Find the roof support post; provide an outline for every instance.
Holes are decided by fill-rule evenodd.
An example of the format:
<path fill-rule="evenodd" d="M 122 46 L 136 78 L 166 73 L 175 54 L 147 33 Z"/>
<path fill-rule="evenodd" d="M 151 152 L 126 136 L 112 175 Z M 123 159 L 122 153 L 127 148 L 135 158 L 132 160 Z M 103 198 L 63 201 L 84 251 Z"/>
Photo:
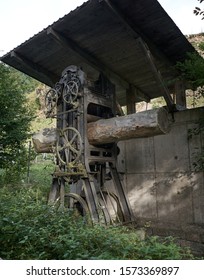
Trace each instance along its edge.
<path fill-rule="evenodd" d="M 172 111 L 174 107 L 174 103 L 169 91 L 164 82 L 161 74 L 158 70 L 154 62 L 153 56 L 152 55 L 148 47 L 145 43 L 140 37 L 138 40 L 138 44 L 140 44 L 141 48 L 145 54 L 148 62 L 151 68 L 156 80 L 161 86 L 161 88 L 162 94 L 167 104 L 169 111 Z"/>
<path fill-rule="evenodd" d="M 186 108 L 186 96 L 184 82 L 183 80 L 177 80 L 175 83 L 175 91 L 176 101 L 176 105 L 183 107 L 181 108 Z"/>
<path fill-rule="evenodd" d="M 136 98 L 135 93 L 136 90 L 134 86 L 130 84 L 128 89 L 126 89 L 126 100 L 127 108 L 127 112 L 128 116 L 130 114 L 136 113 L 136 105 L 135 107 L 136 103 L 135 105 Z"/>

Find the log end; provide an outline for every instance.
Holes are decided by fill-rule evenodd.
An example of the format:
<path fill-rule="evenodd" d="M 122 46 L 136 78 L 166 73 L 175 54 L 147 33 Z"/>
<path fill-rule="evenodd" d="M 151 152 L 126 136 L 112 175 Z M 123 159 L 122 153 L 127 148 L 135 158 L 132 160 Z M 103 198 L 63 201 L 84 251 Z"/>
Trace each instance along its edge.
<path fill-rule="evenodd" d="M 56 129 L 54 128 L 45 128 L 40 131 L 35 133 L 32 137 L 32 140 L 34 148 L 37 153 L 53 153 L 53 147 L 55 146 L 57 137 Z"/>
<path fill-rule="evenodd" d="M 163 132 L 165 134 L 169 132 L 170 132 L 171 126 L 169 119 L 169 115 L 166 109 L 162 107 L 163 108 L 159 108 L 158 111 L 157 115 L 158 121 L 158 125 L 161 132 L 160 135 Z"/>

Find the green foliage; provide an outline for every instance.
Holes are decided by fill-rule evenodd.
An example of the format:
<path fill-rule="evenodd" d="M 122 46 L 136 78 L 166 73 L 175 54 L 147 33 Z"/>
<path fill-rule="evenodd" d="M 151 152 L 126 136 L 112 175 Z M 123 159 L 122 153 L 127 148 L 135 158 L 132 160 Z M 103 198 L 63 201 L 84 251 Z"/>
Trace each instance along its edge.
<path fill-rule="evenodd" d="M 47 206 L 45 202 L 44 189 L 38 186 L 34 187 L 25 187 L 8 189 L 4 187 L 0 189 L 0 195 L 1 199 L 0 208 L 0 257 L 4 259 L 85 259 L 95 260 L 100 259 L 191 259 L 192 257 L 188 251 L 182 249 L 175 244 L 173 238 L 167 238 L 162 241 L 155 237 L 148 238 L 145 240 L 140 240 L 138 236 L 133 229 L 114 227 L 105 227 L 97 225 L 92 226 L 85 224 L 81 218 L 75 219 L 69 211 L 58 211 L 56 208 Z"/>
<path fill-rule="evenodd" d="M 201 42 L 198 47 L 199 47 L 200 50 L 204 51 L 204 42 Z"/>
<path fill-rule="evenodd" d="M 192 139 L 193 137 L 197 135 L 201 135 L 202 138 L 204 135 L 204 118 L 202 118 L 197 122 L 195 127 L 188 130 L 188 140 Z M 201 150 L 194 155 L 195 159 L 195 161 L 193 163 L 194 171 L 198 172 L 200 171 L 204 171 L 204 147 L 201 147 Z"/>
<path fill-rule="evenodd" d="M 194 90 L 195 90 L 195 95 L 193 98 L 193 103 L 200 103 L 200 106 L 204 104 L 201 104 L 202 100 L 201 97 L 204 97 L 204 60 L 201 56 L 196 53 L 189 53 L 188 55 L 188 59 L 186 59 L 182 64 L 181 62 L 177 63 L 176 68 L 181 71 L 181 73 L 184 79 L 191 82 Z M 201 151 L 197 152 L 195 156 L 195 160 L 193 164 L 195 172 L 196 171 L 203 171 L 204 169 L 204 150 L 202 147 Z M 198 134 L 203 135 L 204 131 L 204 119 L 202 118 L 199 122 L 197 127 L 189 130 L 188 135 L 189 139 Z M 204 49 L 204 42 L 199 43 L 199 49 L 203 51 Z M 204 1 L 199 1 L 202 2 Z"/>
<path fill-rule="evenodd" d="M 30 123 L 33 118 L 33 112 L 27 105 L 25 93 L 26 90 L 30 91 L 34 87 L 35 83 L 32 83 L 30 78 L 11 68 L 0 63 L 0 110 L 1 114 L 0 123 L 0 164 L 1 174 L 0 172 L 1 180 L 5 179 L 13 174 L 12 178 L 21 174 L 21 170 L 25 167 L 27 161 L 26 158 L 27 150 L 25 147 L 25 141 L 29 138 Z"/>
<path fill-rule="evenodd" d="M 47 155 L 48 159 L 47 160 L 43 160 L 41 155 L 38 154 L 36 159 L 34 160 L 37 162 L 31 162 L 30 173 L 30 180 L 29 178 L 30 184 L 36 188 L 41 188 L 41 193 L 45 195 L 45 194 L 49 189 L 51 182 L 51 174 L 52 174 L 55 167 L 53 160 L 55 158 L 51 155 Z"/>
<path fill-rule="evenodd" d="M 40 82 L 37 81 L 25 74 L 11 67 L 5 66 L 3 67 L 6 67 L 8 71 L 9 69 L 9 75 L 11 76 L 12 80 L 12 87 L 16 89 L 17 91 L 25 94 L 26 93 L 30 93 L 36 89 L 36 87 L 40 85 Z"/>
<path fill-rule="evenodd" d="M 195 7 L 195 9 L 193 11 L 196 16 L 198 16 L 198 15 L 202 17 L 202 21 L 204 18 L 204 11 L 200 9 L 202 8 L 199 7 Z M 198 0 L 200 3 L 201 4 L 204 0 Z"/>
<path fill-rule="evenodd" d="M 176 69 L 180 71 L 183 78 L 192 83 L 193 88 L 195 89 L 200 86 L 203 86 L 204 84 L 204 59 L 195 52 L 196 53 L 189 53 L 187 54 L 188 58 L 183 62 L 178 62 L 176 66 Z"/>

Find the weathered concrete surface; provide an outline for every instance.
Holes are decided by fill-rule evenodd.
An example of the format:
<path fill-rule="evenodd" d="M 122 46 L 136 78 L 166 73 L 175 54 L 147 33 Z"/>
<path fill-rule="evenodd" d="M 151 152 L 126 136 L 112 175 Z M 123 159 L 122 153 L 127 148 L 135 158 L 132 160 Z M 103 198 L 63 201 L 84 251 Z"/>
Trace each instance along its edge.
<path fill-rule="evenodd" d="M 196 152 L 200 151 L 203 144 L 201 135 L 196 135 L 189 139 L 188 136 L 188 129 L 194 127 L 196 122 L 204 113 L 204 108 L 199 108 L 175 113 L 175 121 L 170 132 L 165 135 L 161 135 L 147 138 L 133 139 L 124 142 L 125 156 L 124 160 L 126 173 L 126 185 L 129 192 L 129 196 L 135 210 L 136 216 L 140 216 L 149 219 L 152 215 L 152 209 L 156 205 L 157 210 L 156 219 L 173 221 L 178 224 L 183 223 L 192 223 L 199 222 L 204 224 L 204 189 L 203 180 L 204 182 L 203 172 L 195 172 L 193 163 L 196 159 Z M 145 206 L 146 210 L 140 210 L 141 216 L 136 209 L 144 208 L 145 195 L 147 195 L 145 204 L 150 206 L 149 208 Z M 154 196 L 150 195 L 153 188 L 156 193 Z M 145 189 L 140 193 L 138 189 Z"/>
<path fill-rule="evenodd" d="M 148 217 L 149 219 L 153 219 L 153 220 L 157 218 L 157 213 L 156 194 L 156 190 L 155 185 L 151 183 L 154 181 L 154 175 L 150 173 L 148 174 L 127 174 L 127 185 L 126 187 L 129 191 L 130 189 L 129 193 L 130 203 L 132 207 L 136 217 Z M 143 183 L 145 180 L 146 184 L 144 185 Z"/>
<path fill-rule="evenodd" d="M 126 189 L 128 192 L 128 196 L 135 215 L 141 223 L 141 225 L 148 224 L 152 225 L 148 229 L 152 234 L 165 235 L 171 235 L 171 229 L 174 236 L 179 235 L 183 244 L 188 244 L 192 245 L 194 249 L 198 247 L 198 252 L 201 247 L 193 238 L 196 228 L 202 227 L 203 231 L 202 236 L 204 236 L 204 172 L 196 172 L 194 164 L 197 154 L 204 146 L 204 135 L 193 135 L 190 139 L 188 136 L 188 130 L 196 126 L 196 122 L 204 115 L 204 107 L 175 113 L 175 121 L 169 133 L 165 135 L 161 135 L 147 138 L 133 139 L 121 143 L 121 150 L 123 146 L 125 151 L 124 158 L 125 167 Z M 189 225 L 194 225 L 193 234 L 189 229 Z M 119 157 L 119 161 L 123 160 Z M 188 226 L 188 231 L 185 230 Z"/>
<path fill-rule="evenodd" d="M 172 223 L 176 223 L 180 225 L 183 224 L 187 224 L 192 223 L 194 217 L 192 199 L 193 186 L 190 178 L 192 174 L 188 173 L 175 173 L 174 176 L 167 174 L 163 173 L 157 175 L 155 182 L 155 186 L 157 194 L 157 218 L 159 221 L 163 221 Z"/>
<path fill-rule="evenodd" d="M 164 137 L 155 137 L 154 140 L 155 164 L 156 172 L 182 172 L 189 171 L 189 165 L 188 142 L 188 134 L 187 129 L 185 123 L 175 123 L 172 127 L 172 132 L 167 135 L 164 135 Z"/>
<path fill-rule="evenodd" d="M 153 137 L 147 137 L 149 138 L 145 138 L 137 139 L 136 143 L 137 143 L 135 146 L 135 141 L 130 141 L 126 142 L 126 152 L 127 156 L 125 161 L 128 174 L 129 173 L 143 173 L 145 169 L 147 173 L 154 172 L 154 165 L 155 161 L 154 154 L 154 141 Z"/>

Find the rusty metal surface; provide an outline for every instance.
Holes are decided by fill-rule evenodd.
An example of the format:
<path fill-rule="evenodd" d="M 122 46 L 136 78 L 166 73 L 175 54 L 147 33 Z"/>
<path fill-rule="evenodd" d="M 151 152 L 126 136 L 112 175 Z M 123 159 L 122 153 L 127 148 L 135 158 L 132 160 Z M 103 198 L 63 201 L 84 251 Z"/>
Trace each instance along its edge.
<path fill-rule="evenodd" d="M 70 211 L 74 211 L 77 215 L 90 216 L 92 222 L 107 224 L 112 224 L 126 222 L 132 223 L 134 219 L 127 197 L 124 191 L 116 168 L 117 154 L 117 143 L 111 143 L 111 145 L 95 146 L 89 143 L 87 127 L 89 116 L 109 118 L 116 115 L 115 88 L 113 84 L 102 74 L 99 75 L 98 80 L 92 83 L 85 79 L 85 73 L 77 66 L 71 65 L 63 70 L 60 80 L 55 85 L 45 96 L 45 113 L 48 118 L 57 118 L 57 123 L 55 141 L 52 148 L 55 155 L 55 169 L 52 175 L 52 185 L 49 197 L 49 203 L 57 205 L 63 209 L 68 207 Z M 105 182 L 110 179 L 111 174 L 117 195 L 105 187 Z M 66 185 L 69 190 L 67 194 L 65 192 Z"/>
<path fill-rule="evenodd" d="M 125 87 L 130 84 L 134 85 L 141 93 L 138 100 L 142 99 L 154 98 L 162 95 L 161 86 L 158 82 L 140 45 L 141 40 L 148 46 L 154 59 L 155 66 L 160 72 L 167 86 L 175 77 L 175 73 L 171 67 L 175 62 L 185 59 L 185 53 L 193 51 L 194 49 L 156 0 L 115 0 L 107 1 L 92 0 L 85 3 L 80 7 L 68 14 L 21 45 L 2 57 L 2 61 L 39 80 L 51 86 L 59 80 L 62 71 L 68 64 L 80 65 L 89 77 L 96 78 L 99 71 L 106 72 L 116 85 L 116 91 L 118 100 L 121 105 L 126 104 L 126 92 Z"/>

